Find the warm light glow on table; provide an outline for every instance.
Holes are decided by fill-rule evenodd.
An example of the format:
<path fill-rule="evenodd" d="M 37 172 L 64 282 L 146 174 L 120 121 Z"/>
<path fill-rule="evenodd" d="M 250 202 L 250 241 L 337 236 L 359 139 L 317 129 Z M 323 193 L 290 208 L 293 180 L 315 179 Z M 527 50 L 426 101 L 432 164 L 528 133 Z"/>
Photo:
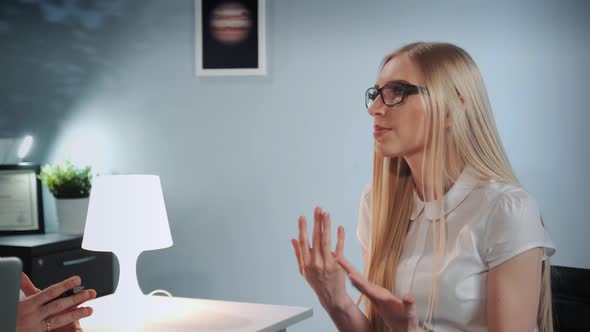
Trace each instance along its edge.
<path fill-rule="evenodd" d="M 116 296 L 106 296 L 88 302 L 87 305 L 94 309 L 93 315 L 80 321 L 85 332 L 104 331 L 124 331 L 128 332 L 147 331 L 183 332 L 190 331 L 241 332 L 264 331 L 279 331 L 312 315 L 312 310 L 307 308 L 209 300 L 172 297 L 146 296 L 139 300 L 125 303 L 126 308 L 121 310 L 121 304 Z"/>

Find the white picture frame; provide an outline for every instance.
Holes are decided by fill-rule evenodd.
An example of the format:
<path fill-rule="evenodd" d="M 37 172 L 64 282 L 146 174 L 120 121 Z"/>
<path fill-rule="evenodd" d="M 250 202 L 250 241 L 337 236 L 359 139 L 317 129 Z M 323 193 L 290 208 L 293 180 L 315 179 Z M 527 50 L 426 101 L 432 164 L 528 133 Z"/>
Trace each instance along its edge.
<path fill-rule="evenodd" d="M 233 0 L 229 2 L 221 0 L 195 0 L 195 76 L 263 76 L 267 74 L 266 57 L 266 15 L 265 0 Z M 224 28 L 228 28 L 227 24 L 234 24 L 243 25 L 235 28 L 244 30 L 243 24 L 249 26 L 247 36 L 241 42 L 223 42 L 215 33 L 221 30 L 218 22 L 226 24 Z M 246 19 L 232 19 L 231 14 L 221 17 L 220 12 L 236 12 L 236 8 L 219 8 L 229 5 L 235 6 L 243 6 L 244 12 L 248 15 Z M 213 14 L 215 14 L 218 20 L 214 22 Z"/>

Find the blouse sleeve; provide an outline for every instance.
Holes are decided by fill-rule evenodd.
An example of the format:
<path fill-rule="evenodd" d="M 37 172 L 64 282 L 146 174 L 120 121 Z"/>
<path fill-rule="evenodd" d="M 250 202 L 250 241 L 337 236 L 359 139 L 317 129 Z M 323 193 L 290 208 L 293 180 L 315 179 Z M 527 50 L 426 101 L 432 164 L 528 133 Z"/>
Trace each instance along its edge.
<path fill-rule="evenodd" d="M 542 223 L 539 208 L 535 199 L 522 189 L 518 189 L 503 194 L 498 200 L 489 217 L 487 222 L 483 241 L 484 249 L 484 259 L 490 269 L 506 261 L 527 250 L 538 247 L 544 248 L 544 258 L 555 254 L 555 247 L 544 227 Z"/>
<path fill-rule="evenodd" d="M 370 197 L 371 199 L 371 186 L 367 185 L 361 195 L 357 228 L 356 233 L 362 248 L 367 253 L 370 247 L 371 227 L 370 217 L 371 205 Z"/>

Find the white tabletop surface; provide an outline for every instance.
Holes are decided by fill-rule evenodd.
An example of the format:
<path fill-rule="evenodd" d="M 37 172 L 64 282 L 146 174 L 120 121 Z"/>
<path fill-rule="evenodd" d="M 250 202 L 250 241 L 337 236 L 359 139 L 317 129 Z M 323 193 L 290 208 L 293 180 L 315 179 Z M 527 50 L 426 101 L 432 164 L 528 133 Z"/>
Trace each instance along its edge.
<path fill-rule="evenodd" d="M 85 303 L 84 306 L 91 306 L 94 310 L 93 315 L 80 321 L 84 332 L 105 331 L 161 331 L 172 332 L 187 331 L 246 332 L 260 331 L 265 332 L 274 332 L 282 330 L 294 324 L 312 316 L 312 308 L 221 301 L 175 297 L 147 296 L 132 301 L 126 300 L 122 301 L 112 296 L 105 296 Z"/>

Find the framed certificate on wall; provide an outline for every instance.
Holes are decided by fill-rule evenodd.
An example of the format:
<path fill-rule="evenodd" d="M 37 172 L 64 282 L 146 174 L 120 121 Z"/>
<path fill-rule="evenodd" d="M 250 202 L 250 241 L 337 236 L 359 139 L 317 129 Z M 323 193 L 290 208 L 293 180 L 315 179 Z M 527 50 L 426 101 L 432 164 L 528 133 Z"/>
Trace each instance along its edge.
<path fill-rule="evenodd" d="M 35 233 L 45 233 L 44 227 L 42 193 L 41 181 L 37 177 L 40 171 L 40 165 L 30 164 L 20 164 L 16 165 L 0 165 L 0 235 Z"/>

